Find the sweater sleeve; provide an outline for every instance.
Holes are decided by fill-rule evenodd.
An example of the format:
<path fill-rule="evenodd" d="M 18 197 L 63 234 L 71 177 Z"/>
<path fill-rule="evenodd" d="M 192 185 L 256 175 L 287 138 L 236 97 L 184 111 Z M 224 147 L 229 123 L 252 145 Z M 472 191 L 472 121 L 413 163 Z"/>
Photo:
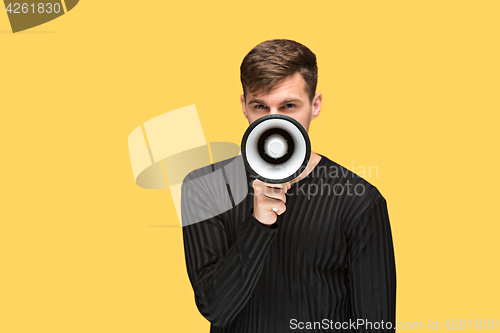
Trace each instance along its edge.
<path fill-rule="evenodd" d="M 183 226 L 183 234 L 186 263 L 188 275 L 194 291 L 196 304 L 201 314 L 215 326 L 222 327 L 229 325 L 247 303 L 261 275 L 265 257 L 276 234 L 277 228 L 277 222 L 270 228 L 263 225 L 254 218 L 251 210 L 247 213 L 244 221 L 228 220 L 230 213 L 219 214 L 199 222 Z M 196 188 L 183 184 L 182 193 L 182 214 L 188 215 L 192 210 L 212 209 L 206 205 L 208 193 L 206 188 Z M 226 227 L 228 223 L 237 225 L 236 236 L 230 237 Z M 203 214 L 209 216 L 214 214 Z"/>
<path fill-rule="evenodd" d="M 393 244 L 386 200 L 381 196 L 351 225 L 347 232 L 349 272 L 349 278 L 351 294 L 352 314 L 354 320 L 358 322 L 358 332 L 395 332 L 396 276 Z M 377 326 L 383 322 L 383 326 Z"/>

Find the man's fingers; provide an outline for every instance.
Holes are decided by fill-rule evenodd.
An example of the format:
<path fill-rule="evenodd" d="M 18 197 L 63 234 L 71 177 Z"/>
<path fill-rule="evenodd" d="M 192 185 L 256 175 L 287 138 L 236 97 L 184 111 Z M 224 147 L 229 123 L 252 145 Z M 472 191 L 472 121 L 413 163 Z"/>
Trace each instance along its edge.
<path fill-rule="evenodd" d="M 285 191 L 281 188 L 274 188 L 266 187 L 265 190 L 264 195 L 267 197 L 280 200 L 286 203 L 286 198 Z"/>
<path fill-rule="evenodd" d="M 271 211 L 277 214 L 277 215 L 281 215 L 286 209 L 286 207 L 285 203 L 281 200 L 269 198 L 266 198 L 265 206 L 267 206 L 267 210 L 271 212 Z"/>
<path fill-rule="evenodd" d="M 280 203 L 271 204 L 271 210 L 277 214 L 278 215 L 280 215 L 286 211 L 286 205 L 281 201 L 278 202 Z"/>
<path fill-rule="evenodd" d="M 265 183 L 257 179 L 255 179 L 251 184 L 254 190 L 254 217 L 260 222 L 268 225 L 275 222 L 278 215 L 283 214 L 286 210 L 286 191 L 292 186 L 288 183 L 278 184 L 271 184 Z"/>
<path fill-rule="evenodd" d="M 272 187 L 276 188 L 289 189 L 291 186 L 290 182 L 283 183 L 279 184 L 275 184 L 265 183 L 261 181 L 259 179 L 255 179 L 251 181 L 251 185 L 253 186 L 258 185 L 256 186 L 263 185 L 267 187 Z"/>
<path fill-rule="evenodd" d="M 277 184 L 271 184 L 265 183 L 257 179 L 254 179 L 251 184 L 254 190 L 254 195 L 260 195 L 262 194 L 268 197 L 282 200 L 286 203 L 286 198 L 285 194 L 291 186 L 289 183 Z"/>
<path fill-rule="evenodd" d="M 285 191 L 288 190 L 289 186 L 288 188 L 289 183 L 275 184 L 262 183 L 266 186 L 266 187 L 271 188 L 281 189 Z"/>

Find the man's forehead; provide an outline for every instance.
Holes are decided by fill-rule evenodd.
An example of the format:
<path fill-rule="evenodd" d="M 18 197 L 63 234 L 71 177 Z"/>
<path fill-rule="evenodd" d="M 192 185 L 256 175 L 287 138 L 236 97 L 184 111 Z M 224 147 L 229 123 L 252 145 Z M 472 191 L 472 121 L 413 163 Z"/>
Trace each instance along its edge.
<path fill-rule="evenodd" d="M 265 100 L 269 100 L 269 98 L 272 98 L 274 94 L 279 94 L 281 89 L 285 88 L 287 90 L 283 97 L 281 97 L 280 103 L 285 103 L 293 101 L 297 101 L 301 102 L 308 98 L 306 86 L 305 81 L 300 73 L 297 72 L 293 75 L 289 76 L 285 78 L 279 82 L 273 87 L 266 91 L 262 89 L 253 93 L 249 92 L 249 90 L 245 86 L 246 96 L 247 101 L 248 99 L 248 104 L 257 103 L 265 103 Z"/>

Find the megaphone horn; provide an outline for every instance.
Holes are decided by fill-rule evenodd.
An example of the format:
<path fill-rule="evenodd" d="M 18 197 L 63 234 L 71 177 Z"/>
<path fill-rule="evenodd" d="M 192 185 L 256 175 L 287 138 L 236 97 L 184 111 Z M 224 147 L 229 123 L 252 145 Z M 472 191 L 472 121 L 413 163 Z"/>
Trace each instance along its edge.
<path fill-rule="evenodd" d="M 280 184 L 294 179 L 305 169 L 309 161 L 311 153 L 311 147 L 309 138 L 307 132 L 299 122 L 288 116 L 280 114 L 273 114 L 259 118 L 250 125 L 244 134 L 241 145 L 241 151 L 245 166 L 250 174 L 263 182 L 273 184 Z"/>

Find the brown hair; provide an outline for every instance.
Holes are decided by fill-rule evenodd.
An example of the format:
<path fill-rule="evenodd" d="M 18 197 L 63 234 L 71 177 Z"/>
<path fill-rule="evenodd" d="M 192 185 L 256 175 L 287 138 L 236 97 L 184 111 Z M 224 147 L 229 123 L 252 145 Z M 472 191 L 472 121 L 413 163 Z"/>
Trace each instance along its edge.
<path fill-rule="evenodd" d="M 256 46 L 247 54 L 243 60 L 240 68 L 241 78 L 244 94 L 246 99 L 246 87 L 251 94 L 258 92 L 264 94 L 270 91 L 285 78 L 299 72 L 305 80 L 306 87 L 305 88 L 311 103 L 314 98 L 317 84 L 317 74 L 318 72 L 315 54 L 310 49 L 303 45 L 292 40 L 282 39 L 275 39 L 262 42 Z"/>

